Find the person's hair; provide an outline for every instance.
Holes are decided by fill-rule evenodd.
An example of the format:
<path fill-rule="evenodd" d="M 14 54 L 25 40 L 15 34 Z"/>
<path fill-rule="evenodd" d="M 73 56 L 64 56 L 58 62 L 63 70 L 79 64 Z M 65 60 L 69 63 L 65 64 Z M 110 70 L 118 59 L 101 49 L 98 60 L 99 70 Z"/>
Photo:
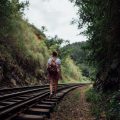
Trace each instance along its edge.
<path fill-rule="evenodd" d="M 53 51 L 52 55 L 53 57 L 57 57 L 57 55 L 58 55 L 56 51 Z"/>

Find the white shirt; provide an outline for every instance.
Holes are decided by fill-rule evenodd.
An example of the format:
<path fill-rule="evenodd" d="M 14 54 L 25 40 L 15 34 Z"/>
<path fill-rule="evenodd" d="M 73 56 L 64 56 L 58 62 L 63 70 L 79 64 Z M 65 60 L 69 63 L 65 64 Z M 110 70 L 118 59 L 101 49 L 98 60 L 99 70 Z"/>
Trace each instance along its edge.
<path fill-rule="evenodd" d="M 57 65 L 60 65 L 61 63 L 61 61 L 58 57 L 55 62 L 56 62 Z M 51 64 L 52 59 L 55 59 L 52 57 L 48 59 L 48 64 Z"/>

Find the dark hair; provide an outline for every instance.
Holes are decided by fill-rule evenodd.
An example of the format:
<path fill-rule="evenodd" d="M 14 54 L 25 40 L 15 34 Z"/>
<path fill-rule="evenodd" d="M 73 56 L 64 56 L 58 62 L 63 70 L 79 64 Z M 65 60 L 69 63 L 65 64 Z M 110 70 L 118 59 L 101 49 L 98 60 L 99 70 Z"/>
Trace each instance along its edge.
<path fill-rule="evenodd" d="M 52 55 L 53 57 L 57 57 L 57 55 L 58 55 L 56 51 L 53 51 Z"/>

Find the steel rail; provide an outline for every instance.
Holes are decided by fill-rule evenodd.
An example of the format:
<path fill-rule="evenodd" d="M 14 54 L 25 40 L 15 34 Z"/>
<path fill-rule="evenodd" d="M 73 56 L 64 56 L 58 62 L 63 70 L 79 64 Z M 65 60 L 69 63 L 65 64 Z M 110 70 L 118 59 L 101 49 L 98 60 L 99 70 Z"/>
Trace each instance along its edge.
<path fill-rule="evenodd" d="M 40 93 L 39 94 L 32 97 L 24 100 L 20 102 L 18 102 L 15 104 L 11 105 L 2 111 L 0 113 L 0 120 L 5 120 L 3 119 L 7 118 L 17 112 L 19 112 L 19 111 L 24 109 L 28 107 L 28 105 L 35 104 L 37 102 L 39 102 L 44 98 L 49 95 L 49 90 L 46 89 L 44 92 Z M 58 89 L 58 91 L 69 88 L 74 86 L 78 86 L 76 85 L 71 85 L 73 84 L 69 85 L 64 86 L 64 85 Z"/>

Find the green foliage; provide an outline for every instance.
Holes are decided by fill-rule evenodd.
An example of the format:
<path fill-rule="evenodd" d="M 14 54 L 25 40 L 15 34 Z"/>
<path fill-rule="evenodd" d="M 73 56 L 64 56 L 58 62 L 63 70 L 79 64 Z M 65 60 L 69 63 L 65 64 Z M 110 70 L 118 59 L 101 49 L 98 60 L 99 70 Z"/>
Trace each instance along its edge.
<path fill-rule="evenodd" d="M 90 89 L 86 92 L 87 101 L 90 102 L 92 102 L 96 104 L 100 102 L 102 100 L 100 94 L 96 94 L 98 93 L 92 88 Z"/>
<path fill-rule="evenodd" d="M 102 99 L 101 94 L 100 94 L 93 89 L 89 89 L 86 93 L 86 100 L 91 103 L 91 112 L 96 118 L 97 119 L 99 120 L 101 116 L 102 111 L 103 113 Z"/>
<path fill-rule="evenodd" d="M 80 81 L 81 77 L 81 73 L 79 69 L 69 57 L 69 52 L 66 52 L 68 51 L 62 49 L 62 44 L 66 44 L 69 42 L 62 39 L 60 39 L 56 36 L 53 38 L 46 38 L 45 34 L 42 32 L 45 32 L 40 30 L 35 27 L 35 26 L 30 24 L 22 18 L 23 12 L 25 7 L 27 3 L 22 3 L 18 1 L 20 0 L 10 0 L 12 1 L 7 0 L 7 1 L 2 2 L 1 0 L 0 5 L 3 7 L 5 7 L 6 11 L 5 13 L 1 14 L 5 22 L 0 29 L 1 32 L 3 33 L 1 38 L 0 39 L 1 43 L 0 47 L 1 49 L 0 56 L 0 60 L 1 60 L 3 65 L 1 66 L 0 72 L 2 76 L 0 76 L 0 82 L 2 83 L 5 79 L 9 81 L 13 80 L 17 82 L 15 83 L 20 85 L 27 84 L 34 84 L 43 82 L 44 84 L 46 81 L 46 66 L 49 55 L 53 50 L 57 50 L 59 54 L 62 61 L 62 69 L 63 77 L 66 82 L 71 82 Z M 3 29 L 5 25 L 8 28 Z M 6 9 L 9 5 L 10 9 Z M 18 70 L 17 74 L 14 70 Z M 1 9 L 0 8 L 1 12 L 5 12 Z M 12 72 L 13 75 L 11 75 L 11 70 Z M 6 72 L 6 74 L 2 74 Z M 3 68 L 6 67 L 6 69 Z"/>
<path fill-rule="evenodd" d="M 13 33 L 16 31 L 16 35 L 15 33 L 14 38 L 15 39 L 14 44 L 12 41 L 12 46 L 14 49 L 14 53 L 16 57 L 16 53 L 21 59 L 22 57 L 22 61 L 29 62 L 27 63 L 31 66 L 32 64 L 31 70 L 34 73 L 35 70 L 39 68 L 40 69 L 44 69 L 45 71 L 47 60 L 49 55 L 47 47 L 46 47 L 44 42 L 43 39 L 38 39 L 38 37 L 34 33 L 32 28 L 27 25 L 27 23 L 23 21 L 20 21 L 20 26 L 17 27 Z M 29 67 L 28 65 L 28 67 L 27 70 Z"/>
<path fill-rule="evenodd" d="M 65 45 L 69 44 L 69 41 L 61 39 L 62 38 L 58 38 L 57 34 L 55 37 L 51 38 L 49 38 L 45 41 L 46 45 L 48 48 L 51 54 L 53 50 L 54 51 L 57 51 L 59 55 L 60 58 L 64 59 L 71 54 L 68 53 L 70 53 L 68 49 L 64 49 L 63 45 Z M 63 61 L 64 61 L 64 60 L 63 59 Z"/>
<path fill-rule="evenodd" d="M 0 2 L 0 8 L 1 6 L 0 13 L 2 18 L 8 17 L 8 18 L 12 17 L 16 17 L 23 14 L 24 9 L 27 4 L 28 6 L 28 2 L 19 2 L 19 0 L 3 0 L 1 1 Z"/>
<path fill-rule="evenodd" d="M 32 24 L 33 25 L 29 24 L 32 28 L 34 32 L 38 38 L 39 39 L 46 39 L 46 35 L 41 31 L 43 30 L 40 30 L 37 28 Z"/>
<path fill-rule="evenodd" d="M 20 19 L 22 17 L 23 13 L 25 7 L 28 6 L 28 2 L 19 2 L 19 0 L 3 0 L 1 1 L 0 2 L 0 13 L 1 17 L 0 22 L 1 23 L 0 26 L 1 30 L 0 28 L 0 33 L 1 37 L 0 41 L 5 38 L 7 37 L 7 35 L 11 29 L 13 24 L 13 20 L 16 19 Z"/>
<path fill-rule="evenodd" d="M 46 65 L 49 54 L 48 50 L 44 41 L 45 41 L 46 37 L 41 31 L 34 27 L 34 25 L 31 25 L 24 20 L 23 20 L 22 16 L 23 16 L 24 9 L 28 4 L 28 2 L 19 2 L 19 0 L 2 0 L 4 1 L 0 1 L 0 12 L 1 16 L 0 23 L 0 32 L 1 36 L 0 41 L 1 42 L 0 47 L 1 48 L 0 55 L 0 62 L 2 63 L 0 66 L 0 70 L 3 75 L 2 74 L 2 78 L 0 74 L 0 80 L 2 84 L 3 82 L 4 81 L 9 82 L 8 86 L 9 85 L 11 80 L 14 79 L 18 85 L 29 84 L 35 84 L 41 80 L 45 82 Z M 30 80 L 32 79 L 33 81 Z"/>
<path fill-rule="evenodd" d="M 34 78 L 35 81 L 31 83 L 36 84 L 36 78 L 39 82 L 40 79 L 44 80 L 46 79 L 44 75 L 46 71 L 46 66 L 47 60 L 49 55 L 48 50 L 44 42 L 44 36 L 40 35 L 42 36 L 40 40 L 37 35 L 33 32 L 35 32 L 33 28 L 28 24 L 24 21 L 20 19 L 18 20 L 13 20 L 14 22 L 14 24 L 11 30 L 10 32 L 9 30 L 8 37 L 10 39 L 6 39 L 6 42 L 3 42 L 1 46 L 2 46 L 7 53 L 3 53 L 2 55 L 3 59 L 5 56 L 11 56 L 7 62 L 9 63 L 11 59 L 13 60 L 13 64 L 17 64 L 24 72 L 23 81 L 20 82 L 26 81 L 29 84 L 31 81 L 29 80 Z M 12 75 L 11 77 L 8 79 L 12 79 Z M 7 75 L 5 74 L 4 74 L 5 76 Z M 17 24 L 17 28 L 16 26 Z M 15 77 L 14 79 L 16 79 Z M 8 48 L 10 49 L 7 49 Z"/>
<path fill-rule="evenodd" d="M 75 62 L 75 63 L 81 70 L 83 76 L 88 77 L 92 80 L 93 80 L 95 79 L 96 71 L 95 67 L 90 65 L 88 61 L 88 57 L 87 56 L 89 55 L 89 51 L 88 51 L 85 49 L 87 42 L 78 42 L 76 43 L 70 44 L 63 47 L 62 50 L 67 51 L 68 53 Z"/>
<path fill-rule="evenodd" d="M 70 44 L 64 47 L 66 49 L 70 49 L 71 50 L 70 55 L 72 59 L 76 62 L 76 64 L 86 63 L 87 61 L 86 62 L 87 58 L 88 57 L 86 57 L 88 53 L 86 53 L 88 52 L 83 49 L 84 45 L 85 47 L 86 42 L 78 42 L 76 43 Z"/>
<path fill-rule="evenodd" d="M 63 79 L 64 81 L 62 82 L 67 82 L 72 83 L 70 82 L 74 83 L 72 82 L 78 82 L 82 81 L 82 77 L 81 72 L 79 68 L 79 67 L 76 66 L 73 60 L 69 57 L 67 58 L 66 58 L 62 66 L 62 71 Z"/>
<path fill-rule="evenodd" d="M 108 103 L 106 107 L 106 112 L 107 110 L 106 115 L 107 119 L 110 120 L 113 118 L 115 119 L 113 120 L 119 120 L 120 118 L 120 103 L 119 99 L 120 93 L 118 92 L 116 92 L 110 95 L 110 100 L 109 98 Z"/>
<path fill-rule="evenodd" d="M 120 118 L 120 106 L 119 97 L 120 95 L 118 91 L 120 88 L 120 75 L 119 77 L 120 71 L 120 60 L 120 55 L 119 57 L 120 51 L 120 21 L 120 11 L 119 13 L 120 7 L 120 1 L 118 0 L 103 0 L 105 1 L 97 0 L 70 0 L 70 1 L 75 3 L 75 4 L 78 8 L 78 13 L 79 17 L 77 21 L 73 21 L 78 24 L 78 28 L 80 29 L 81 27 L 86 26 L 87 28 L 85 32 L 84 30 L 84 34 L 88 36 L 88 40 L 86 43 L 85 49 L 90 52 L 89 53 L 87 57 L 87 58 L 90 63 L 95 66 L 97 74 L 93 72 L 93 76 L 90 76 L 94 79 L 95 74 L 96 76 L 94 87 L 100 91 L 91 90 L 87 92 L 87 98 L 92 104 L 91 109 L 93 114 L 95 114 L 97 120 L 105 116 L 107 120 L 119 120 Z M 100 93 L 101 90 L 107 93 Z M 108 94 L 107 91 L 112 91 Z M 114 91 L 116 90 L 117 92 Z"/>
<path fill-rule="evenodd" d="M 45 42 L 48 48 L 50 53 L 53 51 L 57 51 L 61 60 L 62 60 L 62 71 L 63 81 L 61 81 L 65 83 L 70 82 L 79 82 L 82 80 L 81 69 L 80 71 L 79 67 L 77 67 L 73 60 L 70 58 L 70 49 L 66 49 L 66 47 L 62 47 L 63 44 L 69 44 L 69 42 L 67 41 L 63 41 L 65 40 L 58 38 L 56 35 L 55 37 L 47 40 Z"/>
<path fill-rule="evenodd" d="M 81 28 L 84 24 L 87 25 L 87 29 L 85 33 L 87 36 L 88 34 L 89 42 L 88 40 L 89 50 L 91 51 L 89 59 L 92 60 L 97 60 L 99 64 L 106 54 L 105 50 L 104 52 L 103 44 L 104 44 L 103 42 L 105 39 L 102 33 L 106 34 L 105 29 L 104 29 L 106 24 L 104 14 L 105 10 L 101 10 L 104 9 L 105 9 L 105 0 L 104 2 L 100 1 L 96 1 L 92 0 L 93 1 L 81 0 L 74 0 L 75 4 L 79 7 L 78 13 L 80 17 L 79 16 L 78 27 Z"/>
<path fill-rule="evenodd" d="M 120 118 L 120 103 L 119 99 L 120 93 L 118 92 L 112 92 L 114 93 L 109 92 L 104 94 L 99 92 L 94 89 L 89 89 L 86 93 L 86 97 L 87 101 L 91 103 L 91 111 L 94 116 L 95 114 L 96 119 L 99 119 L 103 117 L 107 119 L 105 120 L 113 120 L 114 117 L 114 120 L 119 120 Z"/>
<path fill-rule="evenodd" d="M 49 49 L 51 48 L 53 50 L 59 50 L 61 46 L 62 42 L 63 44 L 63 39 L 58 38 L 58 36 L 56 36 L 52 38 L 46 40 L 46 44 Z"/>
<path fill-rule="evenodd" d="M 119 13 L 120 5 L 120 1 L 118 0 L 103 0 L 105 1 L 97 0 L 70 0 L 70 1 L 75 3 L 75 4 L 78 8 L 78 13 L 79 17 L 77 21 L 74 21 L 78 24 L 78 28 L 85 26 L 87 27 L 86 31 L 83 33 L 88 36 L 88 39 L 86 49 L 89 50 L 88 60 L 95 66 L 99 75 L 99 77 L 103 79 L 102 80 L 100 79 L 96 83 L 96 87 L 100 85 L 98 84 L 101 84 L 101 89 L 105 89 L 103 90 L 105 91 L 110 89 L 108 88 L 115 89 L 114 86 L 117 86 L 117 90 L 118 89 L 120 88 L 118 85 L 119 84 L 119 80 L 116 82 L 114 81 L 112 77 L 109 73 L 111 71 L 113 71 L 113 75 L 115 79 L 120 79 L 120 76 L 118 75 L 120 70 L 120 66 L 119 68 L 120 63 L 117 61 L 120 61 L 119 50 L 120 52 L 120 34 L 119 36 L 120 30 L 120 21 L 119 23 L 120 17 L 120 11 Z M 113 69 L 112 67 L 114 63 L 115 67 Z M 103 85 L 103 83 L 102 81 L 105 81 Z M 116 75 L 116 71 L 118 72 Z M 105 76 L 103 75 L 106 74 Z"/>

